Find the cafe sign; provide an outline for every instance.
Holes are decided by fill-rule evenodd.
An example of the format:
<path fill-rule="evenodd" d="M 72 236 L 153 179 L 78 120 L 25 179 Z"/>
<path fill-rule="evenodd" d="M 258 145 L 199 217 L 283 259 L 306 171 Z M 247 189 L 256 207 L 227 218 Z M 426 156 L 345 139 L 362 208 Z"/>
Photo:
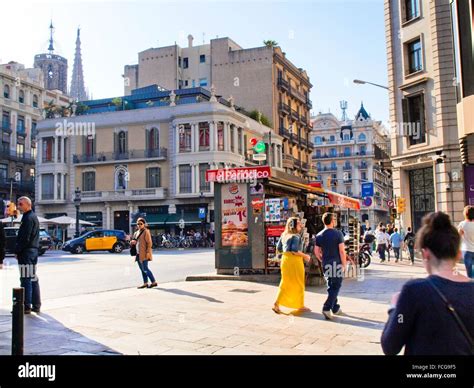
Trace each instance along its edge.
<path fill-rule="evenodd" d="M 253 182 L 259 179 L 268 179 L 271 175 L 271 170 L 269 166 L 262 166 L 258 167 L 233 168 L 225 169 L 206 170 L 206 182 L 227 183 L 244 183 Z"/>

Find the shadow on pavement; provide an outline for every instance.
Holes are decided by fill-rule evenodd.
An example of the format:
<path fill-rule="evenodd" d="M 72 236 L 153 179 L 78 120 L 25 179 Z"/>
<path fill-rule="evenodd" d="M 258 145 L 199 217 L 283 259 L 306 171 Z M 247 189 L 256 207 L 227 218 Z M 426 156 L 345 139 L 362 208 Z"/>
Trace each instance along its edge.
<path fill-rule="evenodd" d="M 385 322 L 363 318 L 343 313 L 343 315 L 338 316 L 334 317 L 333 324 L 339 324 L 350 325 L 360 327 L 379 330 L 385 325 Z M 320 320 L 326 320 L 322 313 L 310 312 L 302 314 L 298 315 L 298 317 L 309 319 Z"/>
<path fill-rule="evenodd" d="M 187 296 L 195 298 L 203 299 L 213 303 L 224 303 L 224 302 L 211 297 L 182 290 L 178 289 L 170 289 L 156 288 L 157 291 L 160 291 L 167 292 L 179 295 Z"/>
<path fill-rule="evenodd" d="M 24 355 L 118 355 L 122 354 L 106 346 L 68 328 L 58 321 L 46 313 L 34 314 L 29 315 L 25 315 L 24 324 Z M 12 317 L 9 310 L 4 309 L 0 309 L 0 355 L 11 355 Z"/>

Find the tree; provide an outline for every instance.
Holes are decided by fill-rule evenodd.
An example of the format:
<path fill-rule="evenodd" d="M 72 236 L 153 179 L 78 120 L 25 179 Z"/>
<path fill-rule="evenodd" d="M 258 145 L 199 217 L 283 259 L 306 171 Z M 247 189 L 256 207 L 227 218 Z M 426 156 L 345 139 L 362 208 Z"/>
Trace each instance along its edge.
<path fill-rule="evenodd" d="M 271 127 L 272 127 L 272 124 L 270 120 L 258 110 L 253 110 L 249 113 L 249 117 L 266 126 Z"/>
<path fill-rule="evenodd" d="M 278 42 L 277 42 L 274 40 L 264 40 L 263 43 L 266 47 L 272 48 L 278 46 Z"/>

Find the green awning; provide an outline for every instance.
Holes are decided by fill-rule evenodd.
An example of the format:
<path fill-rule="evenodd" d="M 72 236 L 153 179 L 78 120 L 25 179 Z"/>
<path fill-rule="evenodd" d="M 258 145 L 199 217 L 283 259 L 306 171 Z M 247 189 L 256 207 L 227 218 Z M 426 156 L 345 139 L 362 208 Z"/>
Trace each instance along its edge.
<path fill-rule="evenodd" d="M 148 225 L 165 225 L 178 224 L 180 219 L 183 218 L 186 224 L 199 224 L 203 221 L 199 217 L 197 210 L 195 215 L 195 213 L 185 212 L 182 216 L 181 213 L 177 214 L 150 214 L 145 217 Z M 132 225 L 136 225 L 136 222 L 133 222 Z"/>
<path fill-rule="evenodd" d="M 164 223 L 169 216 L 168 214 L 150 214 L 145 217 L 147 224 L 152 225 L 157 225 L 164 224 Z M 136 222 L 133 222 L 132 225 L 136 225 Z"/>

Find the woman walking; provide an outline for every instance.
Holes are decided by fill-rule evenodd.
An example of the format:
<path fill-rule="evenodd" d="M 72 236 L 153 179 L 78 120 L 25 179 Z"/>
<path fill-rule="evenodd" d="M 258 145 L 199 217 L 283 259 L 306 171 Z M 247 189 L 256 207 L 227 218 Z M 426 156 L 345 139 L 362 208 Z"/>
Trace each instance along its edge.
<path fill-rule="evenodd" d="M 152 261 L 152 241 L 151 234 L 146 224 L 145 219 L 141 217 L 137 219 L 137 231 L 133 235 L 131 242 L 130 241 L 131 246 L 136 246 L 136 261 L 142 274 L 143 280 L 143 285 L 136 287 L 140 289 L 156 287 L 158 285 L 155 279 L 153 274 L 148 266 L 148 261 Z M 151 284 L 148 284 L 148 279 L 150 280 Z"/>
<path fill-rule="evenodd" d="M 281 314 L 280 305 L 296 310 L 298 312 L 307 312 L 312 310 L 304 306 L 305 278 L 305 272 L 303 260 L 310 262 L 310 256 L 302 252 L 300 232 L 302 228 L 300 220 L 296 217 L 292 217 L 288 219 L 285 229 L 278 242 L 277 247 L 278 252 L 283 252 L 281 264 L 281 280 L 276 300 L 272 309 L 277 314 Z"/>
<path fill-rule="evenodd" d="M 423 264 L 429 276 L 427 278 L 410 280 L 403 287 L 400 293 L 393 296 L 388 319 L 382 335 L 381 342 L 384 353 L 388 355 L 394 355 L 399 353 L 403 346 L 405 355 L 473 355 L 474 317 L 474 283 L 470 279 L 456 271 L 456 265 L 460 257 L 460 235 L 452 224 L 448 215 L 440 212 L 427 215 L 423 220 L 423 225 L 416 236 L 416 248 L 421 250 Z"/>
<path fill-rule="evenodd" d="M 466 206 L 464 209 L 464 214 L 465 220 L 459 224 L 458 230 L 462 238 L 462 244 L 461 248 L 464 262 L 466 269 L 467 276 L 472 279 L 474 276 L 473 272 L 474 252 L 474 206 Z"/>
<path fill-rule="evenodd" d="M 386 251 L 389 244 L 389 237 L 387 233 L 386 234 L 386 230 L 384 227 L 378 231 L 376 235 L 377 246 L 377 250 L 381 261 L 379 262 L 385 262 L 385 251 Z M 390 258 L 387 260 L 390 261 Z"/>

